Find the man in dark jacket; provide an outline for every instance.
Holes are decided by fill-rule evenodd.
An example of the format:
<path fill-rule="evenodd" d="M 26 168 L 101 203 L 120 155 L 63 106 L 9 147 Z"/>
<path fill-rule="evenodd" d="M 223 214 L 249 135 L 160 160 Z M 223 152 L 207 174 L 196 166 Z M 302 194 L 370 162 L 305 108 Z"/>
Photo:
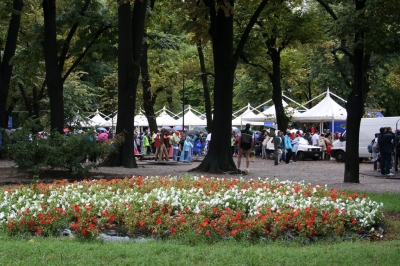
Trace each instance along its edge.
<path fill-rule="evenodd" d="M 392 176 L 393 174 L 394 173 L 390 173 L 391 165 L 391 159 L 392 153 L 394 149 L 394 143 L 395 135 L 392 131 L 391 127 L 387 127 L 389 128 L 381 128 L 380 131 L 380 136 L 378 137 L 378 141 L 379 149 L 381 156 L 381 174 L 383 175 L 387 175 Z"/>

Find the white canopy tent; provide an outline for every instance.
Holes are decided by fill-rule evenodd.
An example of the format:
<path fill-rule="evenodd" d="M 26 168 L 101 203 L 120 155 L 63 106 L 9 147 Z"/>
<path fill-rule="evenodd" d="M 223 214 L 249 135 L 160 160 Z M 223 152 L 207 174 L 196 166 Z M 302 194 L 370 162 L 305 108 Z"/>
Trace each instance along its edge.
<path fill-rule="evenodd" d="M 169 115 L 167 111 L 168 111 L 165 106 L 162 109 L 155 113 L 161 112 L 160 113 L 156 118 L 156 122 L 159 127 L 161 127 L 168 124 L 165 123 L 165 122 L 171 119 L 173 119 L 173 117 Z"/>
<path fill-rule="evenodd" d="M 194 111 L 198 112 L 195 110 L 189 105 L 187 109 L 184 110 L 187 111 L 184 115 L 184 121 L 185 127 L 189 126 L 189 128 L 193 127 L 194 126 L 205 126 L 206 124 L 206 120 L 201 118 L 195 114 L 194 114 L 193 110 Z M 163 125 L 170 126 L 182 126 L 183 122 L 183 118 L 179 117 L 178 119 L 171 118 L 163 123 L 165 124 Z M 178 114 L 178 115 L 182 114 L 182 112 Z"/>
<path fill-rule="evenodd" d="M 88 124 L 91 126 L 105 126 L 107 124 L 107 120 L 101 116 L 99 111 L 97 110 L 96 109 L 95 115 L 89 119 Z"/>
<path fill-rule="evenodd" d="M 292 121 L 297 122 L 295 121 L 304 122 L 320 122 L 322 126 L 322 122 L 332 122 L 334 128 L 334 121 L 346 121 L 347 117 L 347 112 L 345 108 L 341 106 L 330 97 L 330 93 L 345 102 L 342 98 L 330 92 L 328 87 L 327 91 L 311 100 L 313 100 L 325 94 L 326 94 L 325 98 L 320 102 L 312 108 L 302 113 L 298 113 L 292 116 Z M 324 128 L 320 128 L 321 132 Z"/>
<path fill-rule="evenodd" d="M 185 125 L 188 125 L 190 129 L 191 128 L 194 126 L 206 126 L 207 124 L 206 120 L 201 118 L 195 114 L 192 110 L 196 111 L 189 105 L 188 110 L 184 116 L 184 121 Z"/>
<path fill-rule="evenodd" d="M 252 124 L 255 125 L 264 125 L 264 122 L 256 122 L 258 121 L 257 118 L 259 119 L 263 116 L 262 115 L 253 113 L 255 112 L 252 111 L 256 109 L 252 107 L 251 107 L 250 103 L 248 103 L 247 108 L 243 113 L 232 120 L 232 126 L 241 126 L 249 122 L 249 121 L 253 121 Z M 237 111 L 238 112 L 244 109 L 243 107 L 241 110 Z"/>
<path fill-rule="evenodd" d="M 242 120 L 248 122 L 249 122 L 256 125 L 261 122 L 261 125 L 264 125 L 264 122 L 276 122 L 276 117 L 275 106 L 274 104 L 271 106 L 266 110 L 262 112 L 256 117 L 246 118 Z M 294 114 L 298 112 L 298 110 L 288 106 L 288 104 L 283 100 L 282 99 L 282 104 L 285 109 L 286 114 L 289 116 L 293 116 Z M 289 100 L 293 102 L 297 105 L 305 109 L 307 109 L 307 108 L 296 102 L 284 95 L 281 95 L 284 97 Z M 273 100 L 271 99 L 258 106 L 259 107 L 266 104 L 271 101 Z"/>
<path fill-rule="evenodd" d="M 148 122 L 147 117 L 143 114 L 141 108 L 139 112 L 135 117 L 134 115 L 134 125 L 138 127 L 143 127 L 148 126 Z"/>

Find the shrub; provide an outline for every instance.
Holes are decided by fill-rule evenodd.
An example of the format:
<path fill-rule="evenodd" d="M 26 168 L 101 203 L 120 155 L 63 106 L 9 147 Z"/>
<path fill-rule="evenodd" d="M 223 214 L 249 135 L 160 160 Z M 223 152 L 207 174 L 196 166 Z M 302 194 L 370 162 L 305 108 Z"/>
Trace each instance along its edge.
<path fill-rule="evenodd" d="M 13 140 L 7 144 L 10 157 L 13 158 L 19 169 L 27 170 L 31 170 L 35 173 L 40 173 L 46 167 L 66 169 L 73 174 L 82 174 L 87 173 L 90 169 L 95 168 L 105 155 L 111 152 L 113 146 L 109 143 L 101 144 L 92 139 L 89 133 L 65 136 L 58 133 L 53 133 L 47 138 L 40 138 L 32 137 L 27 130 L 18 130 L 11 136 Z"/>

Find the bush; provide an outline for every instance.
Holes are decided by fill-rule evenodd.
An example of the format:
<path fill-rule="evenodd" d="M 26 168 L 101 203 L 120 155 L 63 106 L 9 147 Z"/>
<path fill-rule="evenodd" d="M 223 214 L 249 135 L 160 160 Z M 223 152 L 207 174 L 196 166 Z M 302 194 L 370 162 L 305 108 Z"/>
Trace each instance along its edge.
<path fill-rule="evenodd" d="M 31 170 L 35 173 L 40 173 L 46 167 L 66 169 L 73 174 L 83 174 L 89 172 L 91 168 L 96 168 L 99 161 L 112 151 L 112 145 L 108 143 L 101 144 L 92 139 L 90 133 L 65 136 L 58 133 L 52 133 L 47 139 L 32 137 L 28 131 L 22 130 L 18 130 L 11 135 L 12 141 L 7 144 L 9 155 L 17 165 L 19 169 L 27 170 Z"/>

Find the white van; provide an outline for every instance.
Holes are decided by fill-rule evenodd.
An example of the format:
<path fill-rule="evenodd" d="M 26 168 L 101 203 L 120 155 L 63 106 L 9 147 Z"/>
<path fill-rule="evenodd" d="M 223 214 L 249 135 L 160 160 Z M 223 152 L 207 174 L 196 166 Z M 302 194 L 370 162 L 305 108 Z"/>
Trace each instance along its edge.
<path fill-rule="evenodd" d="M 379 129 L 382 127 L 391 127 L 394 133 L 396 129 L 396 123 L 399 130 L 400 128 L 400 117 L 379 117 L 377 118 L 361 118 L 359 137 L 359 155 L 360 161 L 364 159 L 371 158 L 371 153 L 369 153 L 367 148 L 370 143 L 375 137 L 375 133 L 379 133 Z M 333 142 L 331 153 L 331 156 L 335 158 L 339 162 L 345 162 L 346 146 L 346 132 L 344 132 L 340 139 Z"/>

